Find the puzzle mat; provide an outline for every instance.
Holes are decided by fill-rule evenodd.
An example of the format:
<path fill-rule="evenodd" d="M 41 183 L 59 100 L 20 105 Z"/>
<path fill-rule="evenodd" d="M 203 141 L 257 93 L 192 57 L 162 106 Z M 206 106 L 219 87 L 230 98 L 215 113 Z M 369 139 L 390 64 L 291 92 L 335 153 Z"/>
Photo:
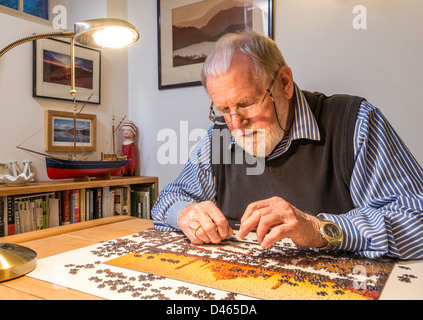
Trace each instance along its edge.
<path fill-rule="evenodd" d="M 28 276 L 52 283 L 56 289 L 66 287 L 107 299 L 211 299 L 215 300 L 258 299 L 378 299 L 395 263 L 390 260 L 377 261 L 363 258 L 348 253 L 324 254 L 310 250 L 297 249 L 289 239 L 281 241 L 266 250 L 261 249 L 252 233 L 244 241 L 232 236 L 219 245 L 192 245 L 182 233 L 162 232 L 153 229 L 149 229 L 129 236 L 97 244 L 39 260 L 37 268 Z"/>

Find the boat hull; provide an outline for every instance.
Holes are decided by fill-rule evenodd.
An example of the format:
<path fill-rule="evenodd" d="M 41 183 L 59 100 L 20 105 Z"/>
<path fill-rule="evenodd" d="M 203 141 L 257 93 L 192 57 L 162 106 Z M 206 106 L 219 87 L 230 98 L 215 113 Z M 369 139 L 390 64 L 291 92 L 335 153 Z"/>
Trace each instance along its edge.
<path fill-rule="evenodd" d="M 59 179 L 70 179 L 87 177 L 101 177 L 109 174 L 112 175 L 120 175 L 120 170 L 119 169 L 131 161 L 130 159 L 126 160 L 106 161 L 85 161 L 63 160 L 54 159 L 50 158 L 46 158 L 46 162 L 47 174 L 49 178 L 54 180 Z"/>

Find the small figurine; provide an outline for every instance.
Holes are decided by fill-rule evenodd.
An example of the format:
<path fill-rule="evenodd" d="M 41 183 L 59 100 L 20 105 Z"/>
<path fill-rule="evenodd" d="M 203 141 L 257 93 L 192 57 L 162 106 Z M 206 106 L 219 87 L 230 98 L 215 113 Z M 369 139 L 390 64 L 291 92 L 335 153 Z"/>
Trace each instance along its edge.
<path fill-rule="evenodd" d="M 132 160 L 122 168 L 122 176 L 133 176 L 136 174 L 137 160 L 137 147 L 134 141 L 136 134 L 137 129 L 133 121 L 128 120 L 123 122 L 121 128 L 123 136 L 125 140 L 123 143 L 121 153 L 127 156 L 127 158 Z"/>
<path fill-rule="evenodd" d="M 34 182 L 35 173 L 32 173 L 30 167 L 31 161 L 23 161 L 24 167 L 23 171 L 21 171 L 16 161 L 10 161 L 9 164 L 4 163 L 0 163 L 2 165 L 6 168 L 10 168 L 12 175 L 8 174 L 0 174 L 0 183 L 4 183 L 9 186 L 15 186 L 26 185 L 27 183 Z"/>

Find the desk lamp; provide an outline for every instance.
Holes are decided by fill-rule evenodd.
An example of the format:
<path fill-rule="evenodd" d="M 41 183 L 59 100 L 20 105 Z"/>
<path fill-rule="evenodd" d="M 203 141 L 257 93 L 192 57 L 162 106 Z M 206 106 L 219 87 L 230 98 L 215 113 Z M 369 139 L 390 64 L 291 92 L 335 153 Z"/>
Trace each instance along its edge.
<path fill-rule="evenodd" d="M 17 46 L 26 42 L 40 39 L 51 38 L 70 38 L 71 68 L 71 95 L 76 96 L 75 83 L 75 41 L 83 45 L 96 48 L 119 48 L 128 46 L 136 42 L 139 38 L 138 30 L 131 24 L 125 20 L 110 18 L 104 18 L 102 19 L 93 19 L 75 23 L 73 31 L 54 32 L 42 34 L 36 34 L 16 40 L 5 47 L 0 51 L 0 58 L 8 51 Z"/>
<path fill-rule="evenodd" d="M 71 89 L 70 94 L 75 97 L 76 96 L 75 81 L 75 41 L 83 45 L 96 48 L 119 48 L 128 46 L 136 42 L 139 38 L 138 30 L 131 24 L 125 20 L 110 18 L 94 19 L 75 23 L 73 31 L 54 32 L 41 34 L 36 34 L 16 40 L 0 50 L 0 58 L 8 51 L 19 45 L 30 41 L 49 38 L 70 38 L 71 67 Z M 23 246 L 12 244 L 4 244 L 0 243 L 0 282 L 16 278 L 26 274 L 35 269 L 37 265 L 37 256 L 36 252 Z"/>

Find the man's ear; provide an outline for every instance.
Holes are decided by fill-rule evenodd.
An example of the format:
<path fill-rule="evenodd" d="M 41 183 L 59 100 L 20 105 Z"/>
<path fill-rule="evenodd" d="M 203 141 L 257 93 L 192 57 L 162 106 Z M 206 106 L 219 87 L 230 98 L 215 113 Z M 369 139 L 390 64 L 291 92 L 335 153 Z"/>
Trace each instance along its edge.
<path fill-rule="evenodd" d="M 279 78 L 283 86 L 283 91 L 284 97 L 288 100 L 289 100 L 293 97 L 294 93 L 294 85 L 292 71 L 288 66 L 284 66 L 279 69 L 277 77 Z"/>

